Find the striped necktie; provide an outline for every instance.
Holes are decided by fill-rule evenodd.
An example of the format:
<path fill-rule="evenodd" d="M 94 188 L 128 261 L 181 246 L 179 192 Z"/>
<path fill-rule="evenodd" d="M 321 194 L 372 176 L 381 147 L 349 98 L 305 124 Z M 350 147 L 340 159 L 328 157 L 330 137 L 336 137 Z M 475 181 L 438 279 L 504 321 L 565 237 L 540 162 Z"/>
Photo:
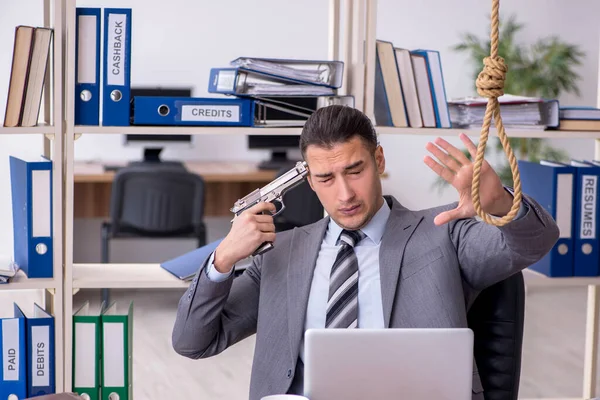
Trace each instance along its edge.
<path fill-rule="evenodd" d="M 325 328 L 358 328 L 358 263 L 356 255 L 354 251 L 354 246 L 366 236 L 361 230 L 355 231 L 343 230 L 340 236 L 339 240 L 342 244 L 332 268 L 330 276 L 330 283 Z"/>

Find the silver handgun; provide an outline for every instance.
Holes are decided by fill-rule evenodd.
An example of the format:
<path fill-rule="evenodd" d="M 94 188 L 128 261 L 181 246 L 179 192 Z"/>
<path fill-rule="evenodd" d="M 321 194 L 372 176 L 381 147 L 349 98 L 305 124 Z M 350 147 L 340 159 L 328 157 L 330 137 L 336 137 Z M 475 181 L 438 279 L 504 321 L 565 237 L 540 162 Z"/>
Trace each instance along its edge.
<path fill-rule="evenodd" d="M 231 210 L 235 215 L 234 219 L 247 209 L 261 202 L 265 202 L 280 203 L 280 207 L 272 216 L 280 214 L 285 208 L 283 201 L 283 195 L 289 190 L 295 187 L 303 182 L 308 174 L 307 162 L 301 161 L 296 163 L 296 166 L 263 187 L 255 190 L 241 199 L 237 200 Z M 258 247 L 253 254 L 255 256 L 266 252 L 274 247 L 273 243 L 269 242 L 265 242 Z"/>

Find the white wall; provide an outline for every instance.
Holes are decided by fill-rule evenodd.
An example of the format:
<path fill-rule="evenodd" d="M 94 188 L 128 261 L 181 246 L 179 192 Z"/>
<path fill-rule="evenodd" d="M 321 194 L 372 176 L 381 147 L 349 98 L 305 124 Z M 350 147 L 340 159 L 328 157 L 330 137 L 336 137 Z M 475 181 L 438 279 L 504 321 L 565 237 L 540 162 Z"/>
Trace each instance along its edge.
<path fill-rule="evenodd" d="M 306 0 L 302 2 L 282 2 L 274 0 L 236 1 L 225 2 L 172 0 L 168 2 L 143 0 L 103 1 L 79 0 L 78 6 L 133 7 L 132 85 L 194 86 L 194 96 L 208 95 L 206 90 L 209 68 L 217 66 L 227 66 L 230 60 L 242 55 L 297 58 L 327 58 L 327 43 L 328 1 Z M 410 1 L 379 0 L 377 36 L 401 47 L 438 49 L 441 53 L 448 97 L 457 97 L 474 94 L 471 66 L 465 55 L 454 53 L 449 48 L 459 40 L 460 33 L 466 31 L 487 35 L 491 1 L 471 0 L 432 0 Z M 593 0 L 580 0 L 576 8 L 561 0 L 502 0 L 501 12 L 506 15 L 515 12 L 526 26 L 522 34 L 523 41 L 531 42 L 541 36 L 554 35 L 582 46 L 587 54 L 586 63 L 580 68 L 582 97 L 563 96 L 562 104 L 583 105 L 596 105 L 597 82 L 600 3 Z M 441 196 L 430 188 L 435 176 L 422 162 L 425 143 L 433 137 L 399 136 L 385 135 L 380 138 L 386 154 L 389 177 L 385 182 L 385 191 L 396 196 L 409 207 L 422 208 L 454 200 L 456 195 L 448 189 Z M 0 1 L 0 115 L 3 119 L 12 53 L 14 26 L 18 24 L 41 24 L 41 0 Z M 245 136 L 204 136 L 196 136 L 196 148 L 188 150 L 165 150 L 165 158 L 213 160 L 218 159 L 242 159 L 257 160 L 266 157 L 265 152 L 247 151 Z M 8 154 L 32 153 L 23 148 L 33 142 L 41 144 L 41 139 L 0 136 L 0 180 L 6 189 L 0 193 L 0 252 L 12 252 L 12 230 L 8 173 Z M 76 159 L 135 160 L 141 156 L 140 150 L 122 148 L 120 135 L 84 135 L 76 144 Z M 573 157 L 589 158 L 593 157 L 593 142 L 589 140 L 562 140 L 554 143 L 569 150 Z M 217 156 L 215 149 L 225 150 Z"/>

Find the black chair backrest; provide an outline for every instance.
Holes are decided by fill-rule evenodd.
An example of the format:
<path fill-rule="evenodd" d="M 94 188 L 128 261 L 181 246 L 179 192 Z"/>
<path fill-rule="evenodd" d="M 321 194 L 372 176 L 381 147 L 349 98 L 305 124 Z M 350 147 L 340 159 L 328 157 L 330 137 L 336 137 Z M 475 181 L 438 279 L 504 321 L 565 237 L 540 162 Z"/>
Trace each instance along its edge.
<path fill-rule="evenodd" d="M 285 208 L 281 213 L 274 218 L 277 229 L 279 231 L 311 224 L 323 218 L 324 214 L 324 209 L 317 196 L 308 183 L 305 181 L 287 192 L 283 197 Z M 277 178 L 294 167 L 295 163 L 281 168 L 276 174 Z"/>
<path fill-rule="evenodd" d="M 201 176 L 189 172 L 184 168 L 168 166 L 164 168 L 158 164 L 139 165 L 121 168 L 114 177 L 111 196 L 111 229 L 114 238 L 120 233 L 135 234 L 142 236 L 157 237 L 198 234 L 203 228 L 203 220 L 205 197 L 205 183 Z"/>
<path fill-rule="evenodd" d="M 482 291 L 469 310 L 468 317 L 468 324 L 474 333 L 474 353 L 486 400 L 516 400 L 518 395 L 520 379 L 525 307 L 525 292 L 523 274 L 520 272 Z"/>

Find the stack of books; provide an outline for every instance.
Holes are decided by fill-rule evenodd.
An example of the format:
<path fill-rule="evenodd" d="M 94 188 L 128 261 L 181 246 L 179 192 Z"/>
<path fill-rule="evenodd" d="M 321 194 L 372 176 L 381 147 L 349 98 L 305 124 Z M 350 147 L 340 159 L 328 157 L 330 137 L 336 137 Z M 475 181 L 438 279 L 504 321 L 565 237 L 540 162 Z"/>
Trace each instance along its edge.
<path fill-rule="evenodd" d="M 451 126 L 442 69 L 441 58 L 438 51 L 422 49 L 410 50 L 394 47 L 393 43 L 381 40 L 376 40 L 376 61 L 374 99 L 374 114 L 377 126 L 384 126 L 424 128 L 450 128 Z"/>
<path fill-rule="evenodd" d="M 506 128 L 541 130 L 558 127 L 559 123 L 559 101 L 554 99 L 548 100 L 539 98 L 518 96 L 506 94 L 498 98 L 503 123 Z M 477 129 L 481 127 L 484 121 L 488 100 L 487 98 L 479 97 L 465 97 L 448 101 L 452 126 L 461 129 Z M 492 120 L 492 128 L 494 123 Z"/>
<path fill-rule="evenodd" d="M 4 123 L 4 127 L 32 127 L 38 125 L 39 115 L 46 72 L 49 56 L 51 40 L 53 35 L 53 30 L 49 28 L 26 26 L 20 25 L 15 28 L 15 33 L 12 64 L 6 107 Z"/>
<path fill-rule="evenodd" d="M 592 107 L 561 107 L 560 112 L 560 130 L 577 131 L 600 131 L 600 109 Z"/>

